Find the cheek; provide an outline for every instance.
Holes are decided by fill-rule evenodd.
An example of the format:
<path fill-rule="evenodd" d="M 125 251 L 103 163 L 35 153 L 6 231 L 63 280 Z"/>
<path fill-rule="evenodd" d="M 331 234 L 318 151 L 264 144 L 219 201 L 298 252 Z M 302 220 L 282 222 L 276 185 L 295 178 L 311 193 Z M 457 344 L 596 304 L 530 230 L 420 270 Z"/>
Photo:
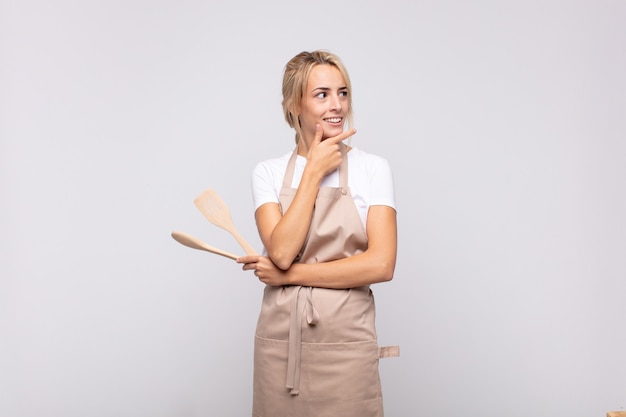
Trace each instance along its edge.
<path fill-rule="evenodd" d="M 301 115 L 302 120 L 308 120 L 306 121 L 316 120 L 319 116 L 321 113 L 315 108 L 311 106 L 308 107 L 302 110 Z"/>

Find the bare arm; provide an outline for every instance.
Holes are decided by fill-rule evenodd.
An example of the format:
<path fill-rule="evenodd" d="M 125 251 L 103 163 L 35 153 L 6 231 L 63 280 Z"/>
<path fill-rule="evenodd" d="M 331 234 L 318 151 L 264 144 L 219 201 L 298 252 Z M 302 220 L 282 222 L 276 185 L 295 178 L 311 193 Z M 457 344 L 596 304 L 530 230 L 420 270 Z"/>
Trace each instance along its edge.
<path fill-rule="evenodd" d="M 339 147 L 339 142 L 355 133 L 353 129 L 334 137 L 321 141 L 323 131 L 319 125 L 317 126 L 315 138 L 307 154 L 307 163 L 294 199 L 286 213 L 282 214 L 277 203 L 267 203 L 258 208 L 255 213 L 255 217 L 260 236 L 269 256 L 276 266 L 284 270 L 288 269 L 298 254 L 306 238 L 310 225 L 316 199 L 322 179 L 340 165 L 342 156 Z"/>
<path fill-rule="evenodd" d="M 305 264 L 297 263 L 285 270 L 278 269 L 269 258 L 261 256 L 245 256 L 240 258 L 236 261 L 243 264 L 243 270 L 255 270 L 255 275 L 264 283 L 275 286 L 286 285 L 299 285 L 339 289 L 352 288 L 391 280 L 394 274 L 397 250 L 397 232 L 396 213 L 393 208 L 386 206 L 371 206 L 368 212 L 366 226 L 368 238 L 368 249 L 363 253 L 334 261 L 312 264 Z"/>

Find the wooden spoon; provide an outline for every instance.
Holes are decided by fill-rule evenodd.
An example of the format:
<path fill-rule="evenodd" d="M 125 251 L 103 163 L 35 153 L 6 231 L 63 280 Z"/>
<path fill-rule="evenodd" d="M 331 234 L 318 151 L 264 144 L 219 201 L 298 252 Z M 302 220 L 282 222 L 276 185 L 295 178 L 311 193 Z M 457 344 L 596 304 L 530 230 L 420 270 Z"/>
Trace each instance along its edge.
<path fill-rule="evenodd" d="M 177 231 L 173 231 L 171 234 L 174 239 L 180 243 L 188 247 L 200 250 L 203 250 L 219 255 L 235 260 L 239 257 L 236 255 L 211 246 L 199 239 L 193 236 L 183 232 Z"/>
<path fill-rule="evenodd" d="M 213 189 L 205 189 L 193 202 L 200 211 L 209 221 L 217 226 L 222 228 L 227 231 L 233 236 L 248 255 L 258 255 L 254 248 L 239 234 L 235 227 L 231 217 L 230 212 L 227 206 Z"/>

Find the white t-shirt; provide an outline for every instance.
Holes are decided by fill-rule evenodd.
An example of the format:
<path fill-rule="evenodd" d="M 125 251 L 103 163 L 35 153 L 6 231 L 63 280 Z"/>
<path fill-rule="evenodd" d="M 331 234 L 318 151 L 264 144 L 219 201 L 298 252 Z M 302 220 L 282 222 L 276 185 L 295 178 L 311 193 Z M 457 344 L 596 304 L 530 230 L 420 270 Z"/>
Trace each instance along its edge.
<path fill-rule="evenodd" d="M 368 208 L 373 205 L 384 205 L 396 209 L 393 179 L 391 169 L 386 159 L 376 155 L 370 154 L 353 147 L 348 153 L 348 185 L 364 226 L 365 227 Z M 288 162 L 293 150 L 281 157 L 260 162 L 254 168 L 252 178 L 252 186 L 254 206 L 255 210 L 262 205 L 270 202 L 278 204 L 281 187 Z M 307 161 L 305 157 L 298 155 L 296 162 L 292 184 L 292 188 L 297 188 Z M 338 169 L 323 178 L 321 187 L 339 187 Z"/>

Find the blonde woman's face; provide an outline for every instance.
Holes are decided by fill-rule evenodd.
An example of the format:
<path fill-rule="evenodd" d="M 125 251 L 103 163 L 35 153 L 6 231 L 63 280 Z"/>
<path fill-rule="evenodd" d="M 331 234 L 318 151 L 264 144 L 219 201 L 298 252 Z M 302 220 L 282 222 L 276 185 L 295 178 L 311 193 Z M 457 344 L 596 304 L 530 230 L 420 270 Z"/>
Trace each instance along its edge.
<path fill-rule="evenodd" d="M 320 124 L 323 130 L 323 139 L 339 135 L 343 130 L 345 118 L 348 113 L 350 104 L 349 97 L 349 92 L 343 77 L 337 68 L 331 65 L 322 64 L 314 66 L 311 70 L 304 95 L 301 102 L 299 118 L 304 139 L 310 143 L 314 137 L 316 124 Z"/>

